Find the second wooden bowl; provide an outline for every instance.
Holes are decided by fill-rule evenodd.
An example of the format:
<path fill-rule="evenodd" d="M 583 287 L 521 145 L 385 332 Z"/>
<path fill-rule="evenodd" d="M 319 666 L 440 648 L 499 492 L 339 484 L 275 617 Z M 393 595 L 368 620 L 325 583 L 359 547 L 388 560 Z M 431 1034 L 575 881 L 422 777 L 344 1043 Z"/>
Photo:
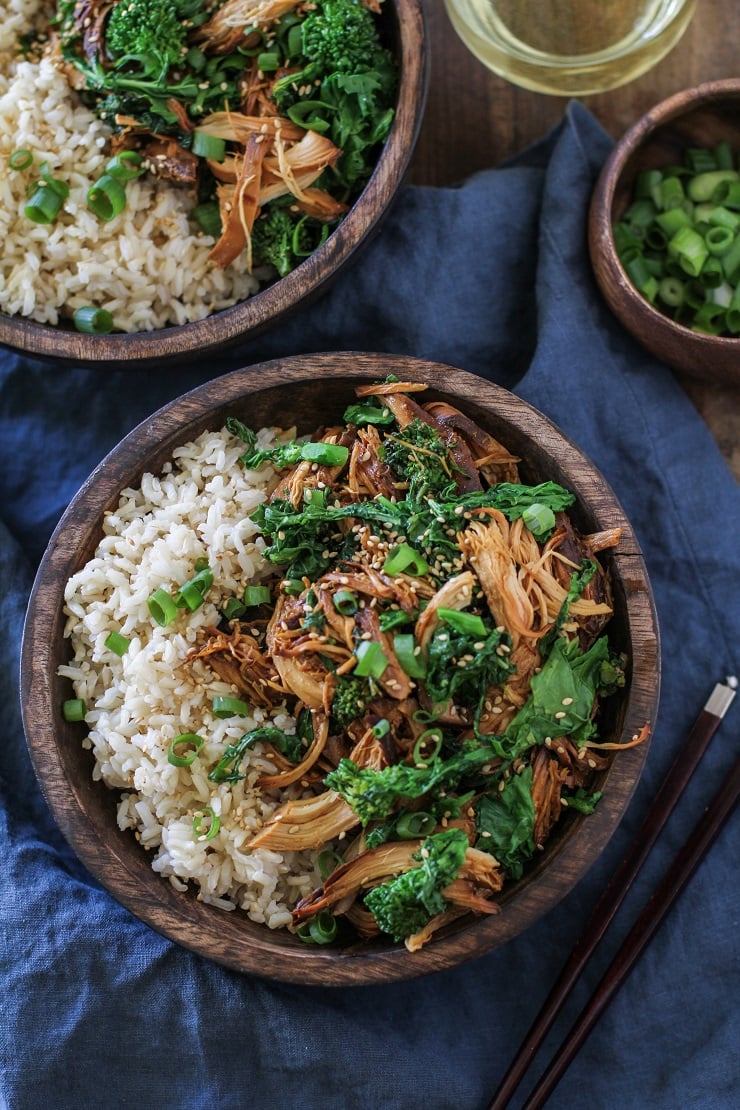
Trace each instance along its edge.
<path fill-rule="evenodd" d="M 424 14 L 419 0 L 387 0 L 381 18 L 385 39 L 399 63 L 399 83 L 394 120 L 372 176 L 345 217 L 321 247 L 285 277 L 277 280 L 246 300 L 197 321 L 147 332 L 89 335 L 78 333 L 67 320 L 56 327 L 0 313 L 0 344 L 33 356 L 67 363 L 103 366 L 129 364 L 141 367 L 167 365 L 228 348 L 271 327 L 317 297 L 334 280 L 379 227 L 401 185 L 415 145 L 424 112 L 428 67 Z"/>
<path fill-rule="evenodd" d="M 63 721 L 61 706 L 71 695 L 71 683 L 58 675 L 59 664 L 69 659 L 69 644 L 64 638 L 64 591 L 67 580 L 89 560 L 100 540 L 103 515 L 117 505 L 123 489 L 137 487 L 144 471 L 157 475 L 176 447 L 236 416 L 254 427 L 297 424 L 302 434 L 341 416 L 357 385 L 383 379 L 388 373 L 429 384 L 425 398 L 449 400 L 523 459 L 521 474 L 525 482 L 552 480 L 570 489 L 578 500 L 570 516 L 583 534 L 621 526 L 621 542 L 605 559 L 613 584 L 615 614 L 609 624 L 609 645 L 629 659 L 627 686 L 604 702 L 600 733 L 603 740 L 625 741 L 656 716 L 660 678 L 658 627 L 649 583 L 636 537 L 616 498 L 594 465 L 545 417 L 508 391 L 452 367 L 396 356 L 342 353 L 297 357 L 250 367 L 214 380 L 166 406 L 130 433 L 90 476 L 65 513 L 51 539 L 37 576 L 25 624 L 22 654 L 22 699 L 27 740 L 39 781 L 59 827 L 92 875 L 141 920 L 183 946 L 234 969 L 280 980 L 328 986 L 380 984 L 455 966 L 511 939 L 551 909 L 591 867 L 617 828 L 641 773 L 648 743 L 619 753 L 597 784 L 604 797 L 588 819 L 571 811 L 522 878 L 504 891 L 501 914 L 456 924 L 418 952 L 380 941 L 348 947 L 309 947 L 285 930 L 272 931 L 239 912 L 227 913 L 199 902 L 194 891 L 180 893 L 151 869 L 150 858 L 130 833 L 122 833 L 116 822 L 116 795 L 92 776 L 93 756 L 83 748 L 84 727 Z"/>
<path fill-rule="evenodd" d="M 711 147 L 722 141 L 728 140 L 736 155 L 740 154 L 740 78 L 709 82 L 680 92 L 663 101 L 639 119 L 617 144 L 604 165 L 593 194 L 589 216 L 589 249 L 595 276 L 608 305 L 624 327 L 648 350 L 666 364 L 697 378 L 728 383 L 740 383 L 740 338 L 716 337 L 698 333 L 672 320 L 650 304 L 637 290 L 628 277 L 618 257 L 612 228 L 632 200 L 635 180 L 640 171 L 681 163 L 687 147 Z"/>

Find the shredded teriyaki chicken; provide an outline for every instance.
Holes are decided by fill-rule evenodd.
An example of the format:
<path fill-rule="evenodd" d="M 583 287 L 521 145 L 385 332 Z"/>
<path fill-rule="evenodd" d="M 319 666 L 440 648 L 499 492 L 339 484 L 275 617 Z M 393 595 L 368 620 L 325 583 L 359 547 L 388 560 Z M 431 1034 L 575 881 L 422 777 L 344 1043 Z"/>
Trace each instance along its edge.
<path fill-rule="evenodd" d="M 626 660 L 612 651 L 604 631 L 613 611 L 609 577 L 597 554 L 620 543 L 619 528 L 582 536 L 568 515 L 574 496 L 553 481 L 529 485 L 520 478 L 520 459 L 465 415 L 441 400 L 426 401 L 424 383 L 389 381 L 360 388 L 341 425 L 322 428 L 309 440 L 296 440 L 266 451 L 258 450 L 256 434 L 235 418 L 226 427 L 248 445 L 241 462 L 250 470 L 268 464 L 277 472 L 271 495 L 252 515 L 262 530 L 272 575 L 265 579 L 260 603 L 248 611 L 239 599 L 191 652 L 269 718 L 288 712 L 296 723 L 294 735 L 272 725 L 257 729 L 230 747 L 209 776 L 217 784 L 237 780 L 246 751 L 260 743 L 277 768 L 257 784 L 278 799 L 292 788 L 250 844 L 279 852 L 318 851 L 318 886 L 293 909 L 293 928 L 310 944 L 384 935 L 415 951 L 460 917 L 500 913 L 497 897 L 507 882 L 518 880 L 567 812 L 591 813 L 600 796 L 594 786 L 618 748 L 638 743 L 648 735 L 648 725 L 625 746 L 599 741 L 599 702 L 625 682 Z"/>

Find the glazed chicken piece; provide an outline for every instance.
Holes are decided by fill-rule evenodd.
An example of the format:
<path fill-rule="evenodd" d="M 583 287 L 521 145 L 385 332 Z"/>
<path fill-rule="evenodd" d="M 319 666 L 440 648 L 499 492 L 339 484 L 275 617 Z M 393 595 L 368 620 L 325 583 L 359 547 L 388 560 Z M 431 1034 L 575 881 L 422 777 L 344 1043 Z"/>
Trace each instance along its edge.
<path fill-rule="evenodd" d="M 282 703 L 288 690 L 281 680 L 279 673 L 272 660 L 263 653 L 257 640 L 246 631 L 246 626 L 234 622 L 231 632 L 227 634 L 215 628 L 206 629 L 207 638 L 202 645 L 192 650 L 186 658 L 186 662 L 202 658 L 222 680 L 235 687 L 248 701 L 257 706 L 268 707 Z"/>

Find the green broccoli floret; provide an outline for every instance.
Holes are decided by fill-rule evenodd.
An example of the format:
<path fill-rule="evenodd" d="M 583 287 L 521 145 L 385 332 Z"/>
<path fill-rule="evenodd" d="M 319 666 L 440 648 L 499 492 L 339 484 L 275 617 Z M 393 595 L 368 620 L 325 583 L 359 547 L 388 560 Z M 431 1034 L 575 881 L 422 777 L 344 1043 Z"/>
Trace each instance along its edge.
<path fill-rule="evenodd" d="M 295 222 L 285 207 L 271 207 L 267 209 L 267 214 L 256 221 L 252 231 L 252 248 L 254 261 L 258 264 L 270 264 L 276 269 L 281 277 L 289 273 L 297 263 L 293 250 L 293 237 Z"/>
<path fill-rule="evenodd" d="M 331 715 L 332 729 L 337 732 L 343 731 L 354 720 L 363 715 L 373 695 L 373 692 L 367 679 L 355 676 L 339 676 L 331 708 Z"/>
<path fill-rule="evenodd" d="M 178 7 L 172 0 L 121 0 L 112 9 L 106 26 L 105 41 L 107 51 L 115 61 L 126 57 L 147 58 L 148 64 L 145 68 L 158 70 L 163 79 L 169 69 L 182 60 L 187 32 L 186 23 L 181 19 Z"/>
<path fill-rule="evenodd" d="M 420 861 L 420 865 L 369 891 L 365 897 L 365 903 L 373 914 L 380 929 L 399 941 L 419 931 L 431 918 L 444 911 L 448 904 L 441 891 L 456 878 L 464 862 L 468 843 L 466 834 L 461 829 L 449 829 L 426 838 L 419 852 L 413 858 Z"/>
<path fill-rule="evenodd" d="M 352 74 L 372 69 L 380 49 L 378 40 L 376 23 L 370 11 L 357 0 L 323 0 L 307 16 L 302 25 L 302 41 L 303 53 L 310 62 L 317 63 L 325 73 L 333 72 Z"/>

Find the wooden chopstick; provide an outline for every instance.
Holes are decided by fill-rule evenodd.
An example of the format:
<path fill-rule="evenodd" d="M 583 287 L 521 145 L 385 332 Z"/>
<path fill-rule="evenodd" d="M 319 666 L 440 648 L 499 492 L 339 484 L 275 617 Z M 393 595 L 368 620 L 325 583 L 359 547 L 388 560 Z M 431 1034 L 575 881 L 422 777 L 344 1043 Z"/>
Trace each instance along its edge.
<path fill-rule="evenodd" d="M 524 1105 L 523 1110 L 540 1110 L 579 1050 L 601 1015 L 615 996 L 675 902 L 691 878 L 740 798 L 740 759 L 738 759 L 721 787 L 651 896 L 598 986 L 567 1035 L 547 1069 Z"/>
<path fill-rule="evenodd" d="M 685 789 L 735 696 L 738 683 L 736 677 L 732 676 L 715 686 L 657 793 L 641 827 L 599 899 L 571 954 L 512 1062 L 489 1106 L 489 1110 L 504 1110 L 548 1033 L 582 971 L 603 937 Z M 565 1069 L 555 1071 L 551 1064 L 548 1090 L 552 1090 Z M 576 1051 L 592 1026 L 592 1020 L 584 1035 L 577 1040 Z M 619 984 L 615 984 L 608 997 L 612 998 Z M 565 1068 L 573 1058 L 570 1054 Z"/>

